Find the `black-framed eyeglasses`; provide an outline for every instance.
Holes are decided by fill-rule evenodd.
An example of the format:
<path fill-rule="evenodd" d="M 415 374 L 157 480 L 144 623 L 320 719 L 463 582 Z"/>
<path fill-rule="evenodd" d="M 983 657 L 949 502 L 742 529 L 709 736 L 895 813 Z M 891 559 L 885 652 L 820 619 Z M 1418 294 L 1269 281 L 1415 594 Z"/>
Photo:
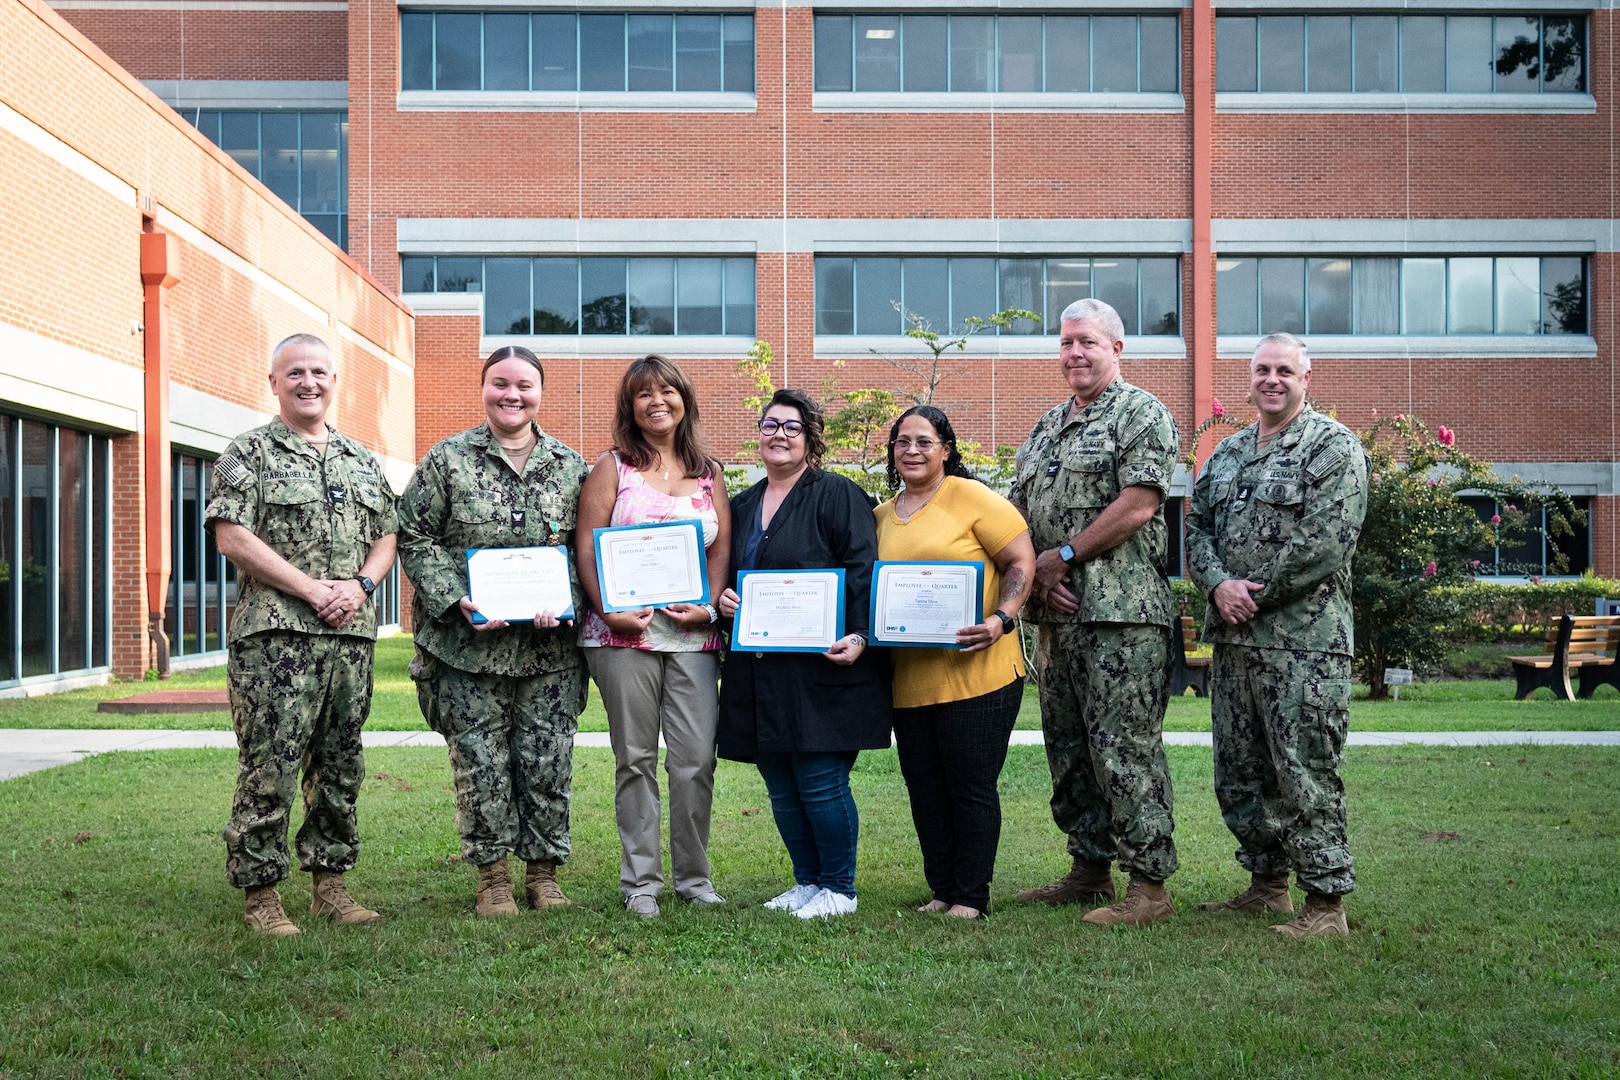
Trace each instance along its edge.
<path fill-rule="evenodd" d="M 767 436 L 774 436 L 779 432 L 788 438 L 796 438 L 804 432 L 804 425 L 801 421 L 793 420 L 779 421 L 773 418 L 763 418 L 758 423 L 758 429 L 761 434 Z"/>

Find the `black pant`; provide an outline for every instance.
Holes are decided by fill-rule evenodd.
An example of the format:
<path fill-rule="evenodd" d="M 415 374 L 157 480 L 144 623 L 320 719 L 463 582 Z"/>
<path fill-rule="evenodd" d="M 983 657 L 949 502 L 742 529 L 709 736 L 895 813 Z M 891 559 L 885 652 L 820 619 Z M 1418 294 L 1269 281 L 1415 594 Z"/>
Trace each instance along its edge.
<path fill-rule="evenodd" d="M 1008 743 L 1022 700 L 1022 678 L 1002 688 L 979 697 L 936 705 L 894 710 L 894 727 L 900 764 L 910 797 L 913 819 L 922 852 L 925 876 L 936 900 L 987 911 L 989 890 L 1002 823 L 997 781 L 1006 758 Z"/>

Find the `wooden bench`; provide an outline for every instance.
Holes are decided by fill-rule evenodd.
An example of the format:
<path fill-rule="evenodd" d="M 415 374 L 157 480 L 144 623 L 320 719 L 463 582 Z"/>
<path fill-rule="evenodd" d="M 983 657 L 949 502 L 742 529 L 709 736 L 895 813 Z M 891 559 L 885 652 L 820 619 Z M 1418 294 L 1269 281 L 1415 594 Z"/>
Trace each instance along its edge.
<path fill-rule="evenodd" d="M 1548 628 L 1543 655 L 1508 657 L 1517 678 L 1516 700 L 1525 700 L 1537 689 L 1545 687 L 1552 690 L 1557 699 L 1574 700 L 1577 695 L 1571 685 L 1570 669 L 1580 671 L 1581 697 L 1590 697 L 1593 690 L 1606 681 L 1620 689 L 1615 668 L 1616 656 L 1620 646 L 1620 616 L 1579 616 L 1563 615 L 1556 626 Z M 1590 682 L 1585 671 L 1590 668 L 1595 673 Z"/>
<path fill-rule="evenodd" d="M 1192 688 L 1197 696 L 1208 697 L 1208 683 L 1212 656 L 1197 656 L 1198 638 L 1196 622 L 1192 617 L 1183 615 L 1179 620 L 1181 648 L 1175 651 L 1175 660 L 1171 690 L 1172 696 L 1181 697 L 1188 688 Z"/>

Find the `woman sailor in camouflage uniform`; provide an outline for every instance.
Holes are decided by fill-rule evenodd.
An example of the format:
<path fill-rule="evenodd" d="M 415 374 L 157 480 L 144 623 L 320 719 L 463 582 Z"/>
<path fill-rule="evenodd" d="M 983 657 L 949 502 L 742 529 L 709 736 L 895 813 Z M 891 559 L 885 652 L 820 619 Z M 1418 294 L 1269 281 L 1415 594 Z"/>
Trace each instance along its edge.
<path fill-rule="evenodd" d="M 486 423 L 437 443 L 421 462 L 401 502 L 400 554 L 415 591 L 412 609 L 417 654 L 410 668 L 428 724 L 446 739 L 452 769 L 463 858 L 478 867 L 477 914 L 482 917 L 518 914 L 506 858 L 514 852 L 528 864 L 523 890 L 530 907 L 541 909 L 568 903 L 557 882 L 557 868 L 568 857 L 572 742 L 586 698 L 585 669 L 570 622 L 560 623 L 554 612 L 537 612 L 532 622 L 485 621 L 469 596 L 466 549 L 572 544 L 579 491 L 588 470 L 582 457 L 536 425 L 544 377 L 540 361 L 527 349 L 510 345 L 494 351 L 484 365 L 481 378 Z M 583 602 L 573 581 L 575 610 Z"/>

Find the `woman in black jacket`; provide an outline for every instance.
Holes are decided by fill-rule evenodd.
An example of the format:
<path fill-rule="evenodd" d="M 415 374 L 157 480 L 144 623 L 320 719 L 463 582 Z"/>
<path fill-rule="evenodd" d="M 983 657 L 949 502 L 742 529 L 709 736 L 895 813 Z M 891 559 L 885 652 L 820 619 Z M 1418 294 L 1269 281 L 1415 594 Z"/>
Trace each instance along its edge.
<path fill-rule="evenodd" d="M 774 817 L 793 864 L 796 885 L 764 905 L 808 920 L 856 911 L 854 882 L 858 818 L 848 779 L 859 750 L 889 747 L 891 720 L 890 671 L 881 650 L 867 650 L 866 636 L 872 568 L 878 549 L 870 501 L 853 482 L 818 468 L 825 449 L 822 410 L 802 391 L 779 390 L 759 420 L 760 454 L 767 476 L 732 501 L 732 567 L 736 570 L 844 569 L 846 634 L 823 654 L 731 651 L 723 670 L 718 756 L 756 763 L 770 793 Z M 730 619 L 738 609 L 738 593 L 727 588 L 718 599 L 721 612 Z"/>

